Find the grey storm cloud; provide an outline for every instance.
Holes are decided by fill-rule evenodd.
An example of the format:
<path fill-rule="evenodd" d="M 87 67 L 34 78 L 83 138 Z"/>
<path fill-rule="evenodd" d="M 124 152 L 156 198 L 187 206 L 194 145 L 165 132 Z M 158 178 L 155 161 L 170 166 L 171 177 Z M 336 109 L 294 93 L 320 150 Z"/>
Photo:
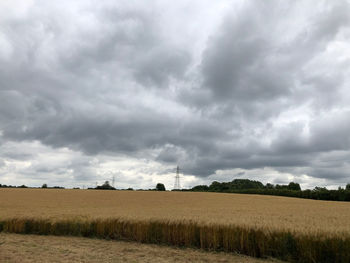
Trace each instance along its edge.
<path fill-rule="evenodd" d="M 152 9 L 137 3 L 106 1 L 102 3 L 83 2 L 61 5 L 33 1 L 22 13 L 7 13 L 0 20 L 0 147 L 6 143 L 19 143 L 37 142 L 52 149 L 68 149 L 81 155 L 70 161 L 46 164 L 33 164 L 25 176 L 35 177 L 35 173 L 54 174 L 69 174 L 77 180 L 93 179 L 100 164 L 90 161 L 97 155 L 150 159 L 164 165 L 180 164 L 185 174 L 206 177 L 214 174 L 219 170 L 272 168 L 294 174 L 341 181 L 346 178 L 350 152 L 349 77 L 350 6 L 347 1 L 313 3 L 306 1 L 278 1 L 230 3 L 220 11 L 220 19 L 214 18 L 203 19 L 201 26 L 190 32 L 191 20 L 190 8 L 181 1 L 172 8 L 161 1 L 150 3 Z M 3 147 L 0 151 L 0 167 L 6 159 L 29 161 L 38 157 L 43 149 L 39 147 L 36 152 L 21 151 Z M 207 10 L 213 9 L 214 4 L 204 1 L 195 4 Z"/>
<path fill-rule="evenodd" d="M 273 103 L 280 98 L 290 98 L 298 87 L 298 82 L 303 81 L 304 67 L 313 59 L 321 54 L 342 28 L 349 28 L 349 4 L 344 1 L 326 9 L 318 13 L 319 16 L 311 17 L 301 25 L 294 18 L 296 10 L 300 9 L 301 2 L 297 4 L 276 4 L 273 0 L 265 3 L 250 3 L 237 15 L 229 16 L 224 22 L 221 29 L 209 44 L 203 55 L 202 69 L 204 80 L 204 85 L 208 87 L 214 97 L 218 99 L 232 101 L 245 111 L 245 104 L 264 103 Z M 320 80 L 317 86 L 330 84 L 324 81 Z M 285 31 L 287 27 L 292 29 L 289 31 Z M 280 19 L 282 13 L 285 19 Z M 305 76 L 311 77 L 312 73 Z M 286 8 L 290 9 L 286 13 Z"/>

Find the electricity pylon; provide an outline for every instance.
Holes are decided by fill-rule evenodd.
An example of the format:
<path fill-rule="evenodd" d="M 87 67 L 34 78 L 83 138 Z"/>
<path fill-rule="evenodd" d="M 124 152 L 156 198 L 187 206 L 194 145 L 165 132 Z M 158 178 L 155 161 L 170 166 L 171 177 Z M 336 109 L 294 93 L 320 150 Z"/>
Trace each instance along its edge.
<path fill-rule="evenodd" d="M 174 190 L 179 190 L 181 189 L 180 182 L 180 171 L 179 166 L 177 166 L 176 171 L 175 182 L 174 186 Z"/>

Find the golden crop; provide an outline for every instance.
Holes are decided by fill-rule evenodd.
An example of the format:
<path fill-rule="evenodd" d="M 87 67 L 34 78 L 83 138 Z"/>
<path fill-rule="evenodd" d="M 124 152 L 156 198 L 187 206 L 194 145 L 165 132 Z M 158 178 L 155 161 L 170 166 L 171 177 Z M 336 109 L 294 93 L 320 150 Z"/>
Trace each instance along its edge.
<path fill-rule="evenodd" d="M 132 191 L 63 190 L 49 189 L 0 189 L 0 228 L 7 232 L 93 236 L 120 239 L 135 240 L 140 242 L 157 243 L 204 248 L 213 250 L 234 251 L 254 256 L 272 256 L 295 261 L 300 258 L 300 262 L 329 262 L 329 258 L 334 258 L 338 262 L 349 262 L 350 258 L 350 203 L 344 202 L 322 201 L 270 196 L 211 193 Z"/>
<path fill-rule="evenodd" d="M 78 190 L 40 189 L 0 189 L 0 219 L 26 217 L 55 219 L 90 218 L 118 218 L 147 220 L 152 219 L 173 220 L 190 220 L 202 223 L 231 224 L 274 229 L 285 229 L 302 233 L 309 232 L 325 232 L 329 234 L 350 233 L 350 203 L 346 202 L 321 201 L 271 196 L 213 193 L 173 192 L 135 191 L 112 191 Z"/>

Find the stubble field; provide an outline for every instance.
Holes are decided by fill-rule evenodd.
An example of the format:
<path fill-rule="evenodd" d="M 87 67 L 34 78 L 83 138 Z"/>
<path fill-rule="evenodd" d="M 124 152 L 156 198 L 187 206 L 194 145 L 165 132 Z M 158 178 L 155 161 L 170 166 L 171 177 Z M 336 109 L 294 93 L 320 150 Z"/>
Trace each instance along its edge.
<path fill-rule="evenodd" d="M 291 261 L 308 262 L 329 262 L 331 258 L 336 262 L 349 262 L 350 256 L 350 203 L 342 202 L 332 202 L 270 196 L 212 193 L 124 191 L 69 190 L 51 189 L 0 189 L 0 229 L 7 232 L 64 235 L 97 236 L 96 237 L 130 240 L 148 243 L 156 243 L 241 253 L 258 257 L 272 256 Z"/>
<path fill-rule="evenodd" d="M 134 242 L 116 241 L 76 237 L 67 237 L 28 235 L 10 234 L 0 233 L 0 262 L 17 263 L 34 263 L 41 262 L 54 263 L 52 262 L 67 263 L 75 262 L 88 263 L 104 262 L 113 263 L 134 263 L 139 262 L 148 263 L 184 263 L 188 262 L 205 263 L 219 262 L 222 263 L 283 263 L 281 261 L 270 259 L 259 259 L 230 253 L 222 253 L 201 251 L 197 249 L 168 247 L 151 244 L 142 244 Z"/>

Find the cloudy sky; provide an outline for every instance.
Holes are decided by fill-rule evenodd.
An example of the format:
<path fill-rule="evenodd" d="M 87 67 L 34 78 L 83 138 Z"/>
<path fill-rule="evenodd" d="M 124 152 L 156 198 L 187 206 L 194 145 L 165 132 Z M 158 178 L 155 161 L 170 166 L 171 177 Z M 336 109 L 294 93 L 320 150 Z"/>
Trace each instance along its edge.
<path fill-rule="evenodd" d="M 162 181 L 169 190 L 173 187 L 175 166 L 179 165 L 183 172 L 181 183 L 184 188 L 213 181 L 230 181 L 235 178 L 246 178 L 274 183 L 298 182 L 305 188 L 312 188 L 317 185 L 333 188 L 350 182 L 350 5 L 347 0 L 331 1 L 214 1 L 210 0 L 146 1 L 121 0 L 89 1 L 0 0 L 0 184 L 40 186 L 44 183 L 68 187 L 77 186 L 93 186 L 115 177 L 116 188 L 149 188 Z"/>

